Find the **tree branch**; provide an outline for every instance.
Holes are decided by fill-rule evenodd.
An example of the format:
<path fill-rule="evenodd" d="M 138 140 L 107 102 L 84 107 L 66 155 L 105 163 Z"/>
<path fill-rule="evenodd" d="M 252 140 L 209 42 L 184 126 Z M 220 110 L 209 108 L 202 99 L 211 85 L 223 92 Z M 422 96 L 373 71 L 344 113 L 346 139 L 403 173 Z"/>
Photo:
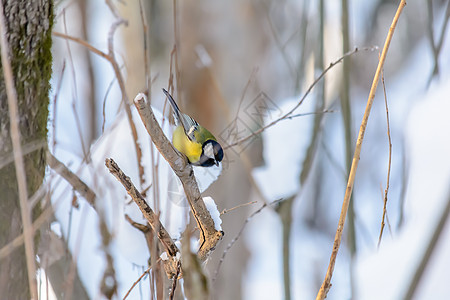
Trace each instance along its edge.
<path fill-rule="evenodd" d="M 215 248 L 217 244 L 221 239 L 223 235 L 223 231 L 216 231 L 214 222 L 201 197 L 192 167 L 188 162 L 186 158 L 181 155 L 174 147 L 166 137 L 154 115 L 152 110 L 144 94 L 140 93 L 136 97 L 134 101 L 135 105 L 148 132 L 153 142 L 160 153 L 164 157 L 181 181 L 188 201 L 195 219 L 200 230 L 200 247 L 198 251 L 198 255 L 201 260 L 206 259 L 208 253 Z"/>
<path fill-rule="evenodd" d="M 95 202 L 96 196 L 94 192 L 90 189 L 86 183 L 82 181 L 79 177 L 68 168 L 60 161 L 47 150 L 47 160 L 48 164 L 51 168 L 68 182 L 80 195 L 84 197 L 93 208 L 96 208 Z"/>
<path fill-rule="evenodd" d="M 165 264 L 169 264 L 172 262 L 178 263 L 177 254 L 179 250 L 165 228 L 160 222 L 158 217 L 147 203 L 143 197 L 133 184 L 130 179 L 119 167 L 116 162 L 112 159 L 105 159 L 105 165 L 109 170 L 117 179 L 124 187 L 133 200 L 137 205 L 152 228 L 157 235 L 159 239 L 170 258 L 169 260 L 164 260 Z M 169 278 L 172 278 L 176 273 L 177 266 L 174 267 L 175 272 L 167 272 L 168 268 L 165 268 Z"/>

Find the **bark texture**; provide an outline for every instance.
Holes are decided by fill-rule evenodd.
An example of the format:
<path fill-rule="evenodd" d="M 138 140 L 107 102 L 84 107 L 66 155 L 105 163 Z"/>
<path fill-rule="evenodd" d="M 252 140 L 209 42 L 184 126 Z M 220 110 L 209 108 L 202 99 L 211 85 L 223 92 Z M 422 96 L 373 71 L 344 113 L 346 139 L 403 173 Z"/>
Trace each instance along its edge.
<path fill-rule="evenodd" d="M 27 146 L 47 140 L 47 123 L 52 60 L 51 47 L 52 42 L 51 33 L 53 22 L 53 0 L 19 1 L 2 0 L 4 9 L 6 25 L 6 35 L 9 45 L 10 58 L 17 94 L 20 119 L 21 142 L 25 153 Z M 22 224 L 21 220 L 15 169 L 13 161 L 0 169 L 0 248 L 22 233 Z M 27 272 L 24 249 L 22 245 L 6 259 L 0 261 L 0 290 L 4 299 L 29 299 L 30 292 L 28 287 Z M 3 66 L 0 65 L 0 158 L 7 159 L 12 157 L 12 147 L 10 135 L 10 123 L 5 84 L 3 73 Z M 25 155 L 24 158 L 28 188 L 28 193 L 31 197 L 43 182 L 45 169 L 45 149 L 40 148 Z M 34 217 L 39 213 L 38 209 L 33 209 Z M 39 240 L 36 236 L 35 241 Z"/>

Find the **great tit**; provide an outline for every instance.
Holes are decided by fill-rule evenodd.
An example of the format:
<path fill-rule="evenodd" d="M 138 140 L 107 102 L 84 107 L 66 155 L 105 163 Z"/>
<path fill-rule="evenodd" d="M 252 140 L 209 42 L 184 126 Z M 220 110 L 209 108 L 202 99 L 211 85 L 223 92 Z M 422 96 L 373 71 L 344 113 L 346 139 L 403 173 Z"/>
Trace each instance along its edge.
<path fill-rule="evenodd" d="M 172 142 L 175 148 L 186 156 L 191 164 L 196 166 L 209 167 L 214 165 L 218 166 L 219 162 L 221 162 L 223 158 L 223 149 L 214 136 L 205 128 L 196 122 L 194 119 L 187 115 L 182 113 L 171 95 L 163 87 L 163 91 L 167 97 L 173 109 L 177 126 L 173 133 Z"/>

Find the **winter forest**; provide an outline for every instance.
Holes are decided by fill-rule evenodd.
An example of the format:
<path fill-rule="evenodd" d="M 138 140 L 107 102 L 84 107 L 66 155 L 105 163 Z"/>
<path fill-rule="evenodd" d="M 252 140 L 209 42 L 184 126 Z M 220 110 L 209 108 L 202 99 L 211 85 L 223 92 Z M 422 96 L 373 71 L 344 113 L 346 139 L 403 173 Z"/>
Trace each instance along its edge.
<path fill-rule="evenodd" d="M 0 294 L 2 299 L 444 299 L 449 299 L 450 233 L 450 117 L 450 61 L 450 0 L 291 1 L 249 0 L 245 1 L 77 0 L 0 1 Z M 182 149 L 180 140 L 195 148 Z"/>

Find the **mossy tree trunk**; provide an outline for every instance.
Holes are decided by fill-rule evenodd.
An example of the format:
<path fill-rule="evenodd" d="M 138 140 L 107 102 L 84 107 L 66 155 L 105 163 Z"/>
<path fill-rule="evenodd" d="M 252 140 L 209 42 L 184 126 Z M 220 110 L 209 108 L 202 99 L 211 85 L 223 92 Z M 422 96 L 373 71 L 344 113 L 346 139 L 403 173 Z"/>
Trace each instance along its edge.
<path fill-rule="evenodd" d="M 28 145 L 45 142 L 47 138 L 47 127 L 50 81 L 52 71 L 51 36 L 51 31 L 53 23 L 53 0 L 36 0 L 32 1 L 22 0 L 2 0 L 4 9 L 6 28 L 6 37 L 9 44 L 9 50 L 19 108 L 21 141 L 25 153 Z M 22 224 L 20 212 L 18 192 L 14 162 L 10 163 L 0 169 L 0 248 L 22 233 Z M 0 291 L 3 299 L 30 299 L 30 293 L 28 283 L 24 246 L 17 249 L 7 258 L 0 261 Z M 12 157 L 12 147 L 10 135 L 10 123 L 6 92 L 2 66 L 0 66 L 0 157 L 4 158 L 2 165 Z M 41 147 L 24 156 L 25 169 L 28 187 L 28 195 L 32 196 L 43 182 L 45 167 L 45 150 Z M 37 207 L 33 211 L 33 219 L 39 212 Z M 36 236 L 35 241 L 40 240 Z"/>

